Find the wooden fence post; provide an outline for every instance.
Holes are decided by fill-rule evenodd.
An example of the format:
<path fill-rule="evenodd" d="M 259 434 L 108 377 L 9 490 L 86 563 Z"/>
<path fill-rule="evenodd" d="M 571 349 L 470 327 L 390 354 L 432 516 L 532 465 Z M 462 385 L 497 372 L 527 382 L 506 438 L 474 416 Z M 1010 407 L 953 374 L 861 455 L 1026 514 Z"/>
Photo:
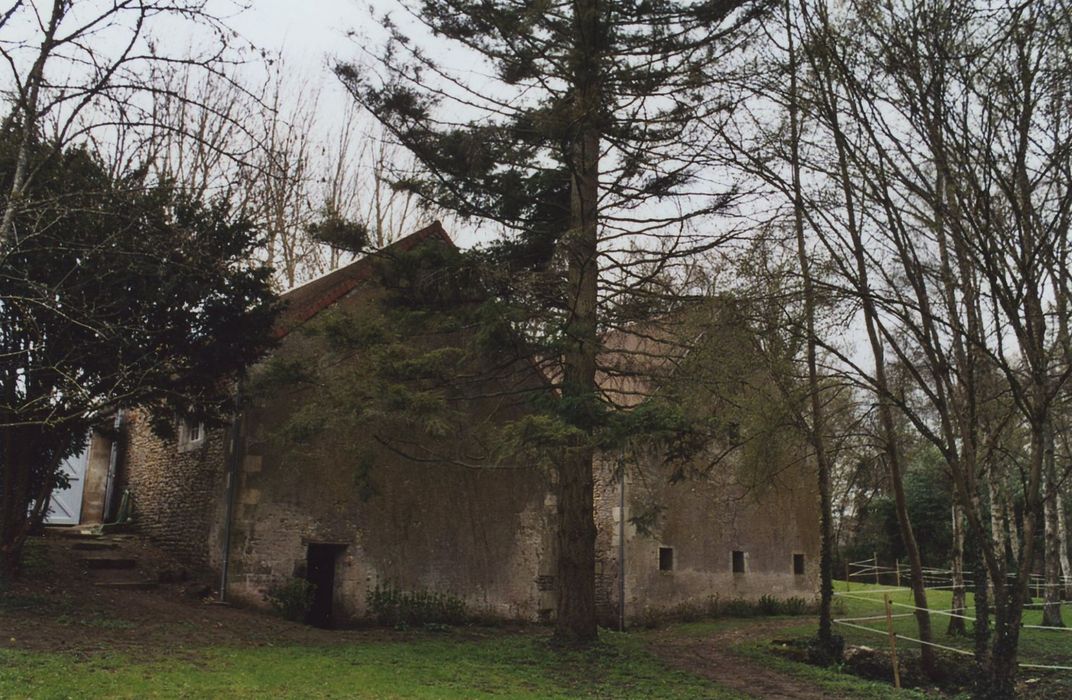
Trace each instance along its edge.
<path fill-rule="evenodd" d="M 899 689 L 901 688 L 898 659 L 896 645 L 896 635 L 893 628 L 892 607 L 889 594 L 884 594 L 884 599 L 887 623 L 887 628 L 889 640 L 892 666 L 895 688 Z"/>
<path fill-rule="evenodd" d="M 875 584 L 878 585 L 880 584 L 880 579 L 879 564 L 877 556 L 877 551 L 873 556 L 874 565 L 875 569 Z"/>
<path fill-rule="evenodd" d="M 896 570 L 896 587 L 901 587 L 901 577 L 900 570 L 899 559 L 895 560 Z"/>

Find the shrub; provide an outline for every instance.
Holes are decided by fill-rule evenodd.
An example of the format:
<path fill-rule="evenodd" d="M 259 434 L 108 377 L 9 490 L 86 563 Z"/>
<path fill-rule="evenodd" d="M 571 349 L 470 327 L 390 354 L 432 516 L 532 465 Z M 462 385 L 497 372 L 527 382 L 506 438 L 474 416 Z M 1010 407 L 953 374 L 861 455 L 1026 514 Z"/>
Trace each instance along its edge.
<path fill-rule="evenodd" d="M 293 578 L 286 583 L 269 589 L 265 597 L 275 610 L 288 620 L 302 622 L 311 608 L 316 589 L 316 585 L 302 578 Z"/>
<path fill-rule="evenodd" d="M 464 601 L 444 593 L 424 591 L 404 591 L 390 585 L 378 585 L 368 592 L 366 601 L 370 613 L 380 624 L 397 627 L 406 627 L 420 625 L 434 627 L 444 625 L 455 625 L 463 623 L 468 617 Z"/>

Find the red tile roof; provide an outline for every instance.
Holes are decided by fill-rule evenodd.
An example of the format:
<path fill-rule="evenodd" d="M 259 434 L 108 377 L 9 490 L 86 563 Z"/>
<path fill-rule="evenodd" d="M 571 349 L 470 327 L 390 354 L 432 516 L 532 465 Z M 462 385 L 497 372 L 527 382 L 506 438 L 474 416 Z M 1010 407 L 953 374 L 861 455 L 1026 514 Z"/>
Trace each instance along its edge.
<path fill-rule="evenodd" d="M 410 251 L 419 244 L 431 240 L 439 240 L 453 246 L 453 243 L 438 220 L 430 225 L 352 263 L 290 290 L 281 295 L 284 306 L 275 331 L 277 337 L 282 338 L 324 309 L 330 306 L 373 275 L 375 258 L 381 255 Z"/>

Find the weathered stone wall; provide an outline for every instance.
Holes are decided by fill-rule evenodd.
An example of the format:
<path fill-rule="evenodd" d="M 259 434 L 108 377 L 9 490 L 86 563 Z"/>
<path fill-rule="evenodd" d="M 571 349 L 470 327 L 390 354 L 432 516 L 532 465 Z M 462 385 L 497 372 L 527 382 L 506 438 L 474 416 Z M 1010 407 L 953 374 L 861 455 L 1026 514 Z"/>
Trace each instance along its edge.
<path fill-rule="evenodd" d="M 144 412 L 131 410 L 125 417 L 123 458 L 120 465 L 121 487 L 131 489 L 136 527 L 162 549 L 186 564 L 199 568 L 215 570 L 219 569 L 226 496 L 226 456 L 228 433 L 226 428 L 208 429 L 199 444 L 180 446 L 176 441 L 162 440 L 153 433 Z"/>
<path fill-rule="evenodd" d="M 653 462 L 626 468 L 626 505 L 624 515 L 620 510 L 621 489 L 613 460 L 603 460 L 597 470 L 597 542 L 605 575 L 601 581 L 606 604 L 599 609 L 605 624 L 613 624 L 617 619 L 620 598 L 619 519 L 625 517 L 625 616 L 628 623 L 643 622 L 677 614 L 703 612 L 716 600 L 724 602 L 735 599 L 756 600 L 762 596 L 814 599 L 818 591 L 819 525 L 816 486 L 804 460 L 777 470 L 775 476 L 761 484 L 741 485 L 734 469 L 726 467 L 716 475 L 669 484 L 668 470 Z M 656 505 L 662 508 L 651 533 L 639 533 L 629 518 Z M 672 570 L 660 570 L 659 547 L 673 549 Z M 745 552 L 745 573 L 732 572 L 732 551 Z M 804 554 L 805 574 L 795 575 L 793 554 Z"/>
<path fill-rule="evenodd" d="M 472 614 L 510 620 L 549 619 L 553 606 L 552 521 L 555 501 L 548 497 L 548 478 L 539 468 L 520 465 L 497 466 L 475 459 L 465 465 L 442 456 L 478 452 L 462 436 L 444 437 L 434 444 L 420 433 L 400 435 L 370 429 L 355 436 L 322 431 L 309 445 L 294 445 L 281 438 L 281 425 L 310 398 L 308 394 L 292 391 L 264 400 L 246 413 L 242 430 L 243 454 L 236 494 L 228 593 L 235 600 L 264 606 L 267 591 L 304 574 L 309 544 L 331 544 L 343 548 L 336 560 L 334 608 L 337 621 L 367 616 L 366 595 L 378 586 L 445 594 L 463 600 Z M 497 398 L 466 399 L 459 407 L 476 424 L 518 416 L 517 398 L 497 383 L 475 393 Z M 306 358 L 317 352 L 314 341 L 297 333 L 289 335 L 276 352 L 277 356 Z M 396 440 L 422 459 L 411 459 L 379 444 L 378 439 Z M 372 303 L 359 292 L 338 303 L 352 310 Z M 521 382 L 539 379 L 529 365 L 523 365 Z"/>
<path fill-rule="evenodd" d="M 111 456 L 112 438 L 97 430 L 93 430 L 91 434 L 87 458 L 87 468 L 84 477 L 84 484 L 80 520 L 80 524 L 97 524 L 103 521 L 109 467 Z"/>

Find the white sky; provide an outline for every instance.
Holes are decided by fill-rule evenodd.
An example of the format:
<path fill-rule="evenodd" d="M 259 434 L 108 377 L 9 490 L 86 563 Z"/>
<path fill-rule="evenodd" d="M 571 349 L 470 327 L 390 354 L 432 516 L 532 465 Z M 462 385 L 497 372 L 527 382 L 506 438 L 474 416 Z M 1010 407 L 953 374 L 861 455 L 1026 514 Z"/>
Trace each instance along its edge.
<path fill-rule="evenodd" d="M 352 0 L 252 0 L 252 7 L 229 22 L 237 31 L 257 46 L 272 51 L 282 51 L 286 62 L 299 67 L 325 82 L 334 81 L 328 69 L 328 60 L 330 56 L 347 57 L 354 53 L 354 47 L 346 32 L 367 30 L 368 18 L 367 4 Z M 376 5 L 386 4 L 381 0 Z"/>
<path fill-rule="evenodd" d="M 401 26 L 409 25 L 405 12 L 396 0 L 249 0 L 250 8 L 229 20 L 228 24 L 259 49 L 281 54 L 288 74 L 300 76 L 311 89 L 320 88 L 320 127 L 330 130 L 338 126 L 331 119 L 340 117 L 352 100 L 329 68 L 334 59 L 362 62 L 361 47 L 373 49 L 380 47 L 387 36 L 379 23 L 370 18 L 390 12 Z M 444 220 L 444 225 L 457 244 L 466 247 L 488 239 L 492 232 Z M 356 34 L 361 40 L 350 37 L 350 33 Z"/>

